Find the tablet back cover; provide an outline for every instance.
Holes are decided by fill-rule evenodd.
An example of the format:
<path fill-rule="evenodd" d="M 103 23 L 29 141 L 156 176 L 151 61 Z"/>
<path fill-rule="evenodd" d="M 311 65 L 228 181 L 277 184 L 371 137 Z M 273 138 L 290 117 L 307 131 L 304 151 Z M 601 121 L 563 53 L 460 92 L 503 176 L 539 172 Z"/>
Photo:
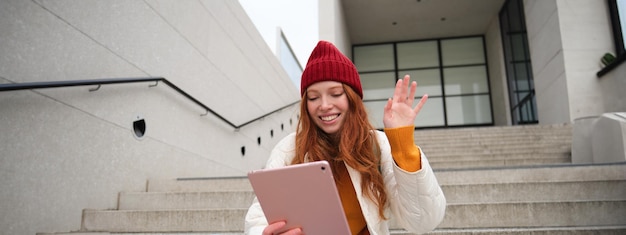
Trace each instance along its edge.
<path fill-rule="evenodd" d="M 329 164 L 325 161 L 317 161 L 278 168 L 257 170 L 249 173 L 248 177 L 267 219 L 269 223 L 285 220 L 287 224 L 286 228 L 302 227 L 304 233 L 311 235 L 334 235 L 351 234 L 349 229 Z"/>

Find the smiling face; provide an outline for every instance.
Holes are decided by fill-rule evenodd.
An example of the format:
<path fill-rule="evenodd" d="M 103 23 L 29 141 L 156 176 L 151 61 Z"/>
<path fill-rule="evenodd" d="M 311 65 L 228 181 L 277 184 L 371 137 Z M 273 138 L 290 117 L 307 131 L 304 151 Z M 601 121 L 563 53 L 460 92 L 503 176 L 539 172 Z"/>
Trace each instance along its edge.
<path fill-rule="evenodd" d="M 343 87 L 342 83 L 333 81 L 323 81 L 312 84 L 306 89 L 307 108 L 308 114 L 315 124 L 327 134 L 334 134 L 338 132 L 343 124 L 347 112 L 349 107 L 347 96 Z"/>

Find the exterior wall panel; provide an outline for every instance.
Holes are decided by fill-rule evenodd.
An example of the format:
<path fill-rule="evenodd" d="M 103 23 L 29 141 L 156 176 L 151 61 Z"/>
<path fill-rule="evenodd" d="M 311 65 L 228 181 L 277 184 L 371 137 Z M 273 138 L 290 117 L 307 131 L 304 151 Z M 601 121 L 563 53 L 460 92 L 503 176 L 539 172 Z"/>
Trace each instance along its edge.
<path fill-rule="evenodd" d="M 244 176 L 249 170 L 262 168 L 274 144 L 295 129 L 298 109 L 297 105 L 273 114 L 237 131 L 220 120 L 164 84 L 139 83 L 133 84 L 104 85 L 96 91 L 89 91 L 93 86 L 0 92 L 0 207 L 4 212 L 0 224 L 6 234 L 31 234 L 54 231 L 72 231 L 80 229 L 81 211 L 86 208 L 104 209 L 116 207 L 119 191 L 145 191 L 146 179 L 165 178 Z M 100 1 L 65 0 L 57 1 L 31 1 L 9 0 L 0 3 L 0 83 L 139 77 L 164 77 L 236 125 L 243 123 L 297 101 L 299 93 L 237 1 L 134 1 L 130 0 Z M 137 139 L 133 134 L 133 121 L 140 118 L 146 122 L 145 136 Z"/>

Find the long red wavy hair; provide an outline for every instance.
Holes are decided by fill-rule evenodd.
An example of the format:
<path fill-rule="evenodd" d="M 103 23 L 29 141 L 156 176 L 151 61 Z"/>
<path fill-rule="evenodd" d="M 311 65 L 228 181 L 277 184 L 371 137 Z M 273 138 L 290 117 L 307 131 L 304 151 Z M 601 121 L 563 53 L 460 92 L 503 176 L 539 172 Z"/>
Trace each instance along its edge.
<path fill-rule="evenodd" d="M 387 200 L 387 194 L 384 185 L 384 181 L 380 169 L 381 152 L 374 130 L 368 119 L 367 113 L 360 96 L 350 87 L 343 83 L 343 88 L 348 100 L 348 111 L 345 115 L 345 120 L 340 130 L 332 136 L 326 133 L 314 124 L 308 112 L 307 105 L 306 92 L 304 92 L 300 107 L 300 115 L 296 133 L 296 152 L 292 164 L 298 164 L 307 161 L 314 161 L 327 160 L 336 173 L 337 164 L 345 164 L 359 172 L 361 176 L 361 188 L 363 193 L 378 205 L 380 218 L 385 219 L 384 210 Z"/>

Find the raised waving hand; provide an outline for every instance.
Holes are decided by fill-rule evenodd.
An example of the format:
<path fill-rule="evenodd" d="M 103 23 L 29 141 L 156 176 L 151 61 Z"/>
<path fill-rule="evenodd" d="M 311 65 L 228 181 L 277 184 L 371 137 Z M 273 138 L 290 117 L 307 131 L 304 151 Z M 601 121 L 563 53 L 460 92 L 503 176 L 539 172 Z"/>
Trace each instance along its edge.
<path fill-rule="evenodd" d="M 385 128 L 393 128 L 414 125 L 414 121 L 417 115 L 420 111 L 428 98 L 428 94 L 424 94 L 416 106 L 413 107 L 415 93 L 417 86 L 417 81 L 410 82 L 410 75 L 405 75 L 403 79 L 398 80 L 394 92 L 393 97 L 388 100 L 384 108 L 383 124 Z M 408 88 L 410 83 L 410 89 Z"/>

